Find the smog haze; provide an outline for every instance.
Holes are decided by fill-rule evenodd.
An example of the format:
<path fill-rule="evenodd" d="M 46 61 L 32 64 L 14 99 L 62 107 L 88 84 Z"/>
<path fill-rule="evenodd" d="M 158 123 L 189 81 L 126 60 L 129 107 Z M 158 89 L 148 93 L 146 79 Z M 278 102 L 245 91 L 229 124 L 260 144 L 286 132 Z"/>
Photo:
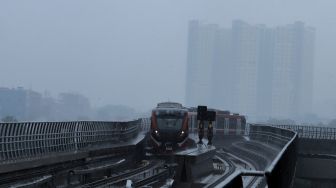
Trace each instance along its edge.
<path fill-rule="evenodd" d="M 55 1 L 31 0 L 27 1 L 9 0 L 1 0 L 0 5 L 0 87 L 16 88 L 20 86 L 41 92 L 47 91 L 53 95 L 64 92 L 78 92 L 88 97 L 93 106 L 102 106 L 107 104 L 126 105 L 141 111 L 149 110 L 157 103 L 163 101 L 174 101 L 185 103 L 188 38 L 188 24 L 190 20 L 197 20 L 230 28 L 233 20 L 242 20 L 250 24 L 263 24 L 269 27 L 275 27 L 300 21 L 316 29 L 312 112 L 323 118 L 332 118 L 336 112 L 336 70 L 334 49 L 336 49 L 336 16 L 335 11 L 336 1 L 330 0 L 319 1 L 301 0 L 286 0 L 282 1 L 268 0 L 255 0 L 251 1 L 233 0 L 224 0 L 203 1 L 199 0 L 173 1 L 141 0 L 143 1 L 108 0 L 94 1 L 82 0 L 64 1 L 66 0 Z"/>

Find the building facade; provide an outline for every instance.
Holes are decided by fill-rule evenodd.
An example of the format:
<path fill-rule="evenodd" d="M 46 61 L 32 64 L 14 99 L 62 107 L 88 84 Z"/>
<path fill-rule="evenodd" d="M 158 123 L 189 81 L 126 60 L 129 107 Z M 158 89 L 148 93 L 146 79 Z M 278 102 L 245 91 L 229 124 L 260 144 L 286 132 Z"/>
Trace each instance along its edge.
<path fill-rule="evenodd" d="M 294 118 L 311 112 L 313 79 L 314 50 L 315 32 L 314 28 L 307 27 L 301 22 L 273 28 L 266 27 L 265 25 L 252 25 L 239 20 L 232 21 L 232 28 L 221 28 L 217 25 L 211 24 L 205 24 L 198 21 L 190 21 L 189 26 L 188 53 L 187 68 L 186 95 L 186 105 L 193 106 L 201 104 L 212 106 L 216 108 L 227 109 L 245 114 L 252 120 L 274 118 Z"/>
<path fill-rule="evenodd" d="M 274 41 L 274 53 L 272 75 L 272 86 L 271 95 L 272 93 L 271 116 L 279 118 L 294 118 L 311 113 L 312 107 L 313 79 L 314 46 L 315 36 L 315 31 L 313 28 L 307 27 L 301 22 L 295 22 L 295 23 L 275 28 Z"/>
<path fill-rule="evenodd" d="M 205 105 L 211 103 L 212 91 L 213 84 L 212 83 L 213 68 L 212 64 L 214 61 L 216 35 L 219 26 L 212 24 L 208 24 L 204 25 L 197 21 L 191 21 L 189 24 L 188 54 L 187 61 L 186 96 L 186 104 L 189 106 L 193 106 L 201 104 Z"/>

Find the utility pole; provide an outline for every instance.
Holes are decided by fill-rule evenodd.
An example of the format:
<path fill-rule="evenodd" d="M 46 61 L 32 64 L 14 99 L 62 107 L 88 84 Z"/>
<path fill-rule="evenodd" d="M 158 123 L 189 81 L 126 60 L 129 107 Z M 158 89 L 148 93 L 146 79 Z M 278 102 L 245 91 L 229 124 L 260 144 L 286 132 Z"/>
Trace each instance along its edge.
<path fill-rule="evenodd" d="M 212 145 L 213 133 L 213 124 L 212 124 L 216 119 L 216 112 L 214 111 L 208 111 L 207 106 L 198 106 L 197 111 L 198 128 L 198 132 L 199 140 L 198 144 L 203 144 L 203 142 L 202 140 L 204 136 L 204 127 L 205 129 L 204 121 L 208 121 L 207 135 L 208 141 L 208 145 Z"/>
<path fill-rule="evenodd" d="M 216 112 L 214 111 L 207 111 L 207 120 L 209 121 L 208 126 L 208 130 L 207 134 L 208 140 L 208 145 L 212 145 L 213 133 L 213 123 L 212 125 L 213 121 L 217 120 L 216 119 Z"/>
<path fill-rule="evenodd" d="M 197 111 L 198 128 L 198 132 L 199 140 L 198 144 L 203 144 L 203 141 L 202 140 L 204 136 L 204 120 L 206 120 L 207 112 L 207 106 L 198 106 Z"/>

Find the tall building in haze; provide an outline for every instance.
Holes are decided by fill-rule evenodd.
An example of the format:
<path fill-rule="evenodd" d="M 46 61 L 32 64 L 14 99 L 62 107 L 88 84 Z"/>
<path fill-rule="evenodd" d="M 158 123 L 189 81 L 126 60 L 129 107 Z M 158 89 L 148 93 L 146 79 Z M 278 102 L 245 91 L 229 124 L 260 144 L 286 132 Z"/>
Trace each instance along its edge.
<path fill-rule="evenodd" d="M 272 74 L 272 105 L 271 112 L 273 117 L 284 118 L 292 118 L 306 114 L 311 113 L 312 104 L 313 82 L 313 73 L 314 51 L 315 31 L 313 28 L 307 27 L 301 22 L 297 22 L 284 26 L 275 27 L 274 51 Z"/>
<path fill-rule="evenodd" d="M 189 26 L 188 51 L 187 70 L 186 93 L 186 105 L 193 106 L 201 104 L 208 105 L 217 108 L 226 109 L 245 114 L 253 120 L 259 119 L 278 118 L 294 118 L 311 112 L 312 97 L 315 30 L 310 27 L 306 27 L 302 22 L 271 28 L 264 25 L 252 25 L 239 20 L 232 21 L 232 28 L 221 28 L 217 25 L 213 24 L 205 24 L 198 21 L 190 21 Z"/>
<path fill-rule="evenodd" d="M 195 106 L 201 104 L 205 105 L 210 103 L 212 92 L 212 83 L 213 65 L 215 48 L 216 34 L 219 26 L 212 24 L 208 24 L 204 25 L 197 21 L 191 21 L 189 24 L 188 52 L 187 62 L 186 95 L 186 105 L 191 106 Z"/>
<path fill-rule="evenodd" d="M 240 20 L 237 20 L 232 22 L 232 34 L 231 38 L 232 56 L 231 60 L 232 62 L 233 75 L 230 82 L 233 82 L 231 101 L 232 103 L 231 107 L 233 111 L 242 113 L 247 114 L 252 117 L 256 115 L 256 109 L 257 85 L 258 63 L 259 56 L 258 55 L 258 43 L 259 41 L 257 33 L 259 28 L 250 25 Z"/>

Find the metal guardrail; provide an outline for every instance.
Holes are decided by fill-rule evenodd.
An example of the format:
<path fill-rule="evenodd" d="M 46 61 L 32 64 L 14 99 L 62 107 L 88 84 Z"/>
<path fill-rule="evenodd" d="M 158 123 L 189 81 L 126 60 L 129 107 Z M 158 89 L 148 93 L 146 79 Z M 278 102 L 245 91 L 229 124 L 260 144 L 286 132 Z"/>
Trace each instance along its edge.
<path fill-rule="evenodd" d="M 142 118 L 141 121 L 141 125 L 140 130 L 143 131 L 149 131 L 150 129 L 151 122 L 151 118 Z"/>
<path fill-rule="evenodd" d="M 281 128 L 285 129 L 289 129 L 294 131 L 298 133 L 299 138 L 319 139 L 334 140 L 336 140 L 336 128 L 330 127 L 323 127 L 304 125 L 270 125 L 272 126 Z"/>
<path fill-rule="evenodd" d="M 111 122 L 89 121 L 67 122 L 34 122 L 12 123 L 0 123 L 0 163 L 6 163 L 16 161 L 22 159 L 30 159 L 55 154 L 53 153 L 75 152 L 97 148 L 98 148 L 107 144 L 115 144 L 124 141 L 126 141 L 138 134 L 139 125 L 141 124 L 141 119 L 128 122 Z"/>

